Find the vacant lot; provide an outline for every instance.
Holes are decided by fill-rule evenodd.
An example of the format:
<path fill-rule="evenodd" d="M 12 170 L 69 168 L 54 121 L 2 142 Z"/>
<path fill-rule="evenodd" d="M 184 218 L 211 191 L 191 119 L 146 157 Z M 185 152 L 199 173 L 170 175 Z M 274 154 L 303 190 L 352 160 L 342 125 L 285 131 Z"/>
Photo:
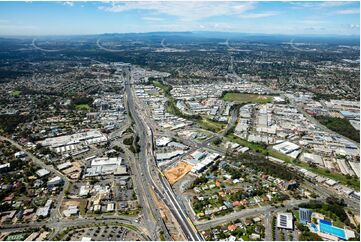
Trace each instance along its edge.
<path fill-rule="evenodd" d="M 17 90 L 12 90 L 14 91 L 11 91 L 10 95 L 14 97 L 19 97 L 21 95 L 21 91 Z"/>
<path fill-rule="evenodd" d="M 90 108 L 89 104 L 79 104 L 75 105 L 76 110 L 90 110 Z"/>
<path fill-rule="evenodd" d="M 198 125 L 199 124 L 201 128 L 214 132 L 218 133 L 219 132 L 223 130 L 226 126 L 226 124 L 221 122 L 216 121 L 206 118 L 202 118 L 202 119 L 198 121 Z"/>
<path fill-rule="evenodd" d="M 190 171 L 192 168 L 192 166 L 187 163 L 183 162 L 181 162 L 176 166 L 171 168 L 165 171 L 164 173 L 170 184 L 172 185 L 174 184 Z"/>
<path fill-rule="evenodd" d="M 272 101 L 272 96 L 254 94 L 250 94 L 233 92 L 228 92 L 230 93 L 226 93 L 223 97 L 223 100 L 226 101 L 241 103 L 268 103 Z"/>

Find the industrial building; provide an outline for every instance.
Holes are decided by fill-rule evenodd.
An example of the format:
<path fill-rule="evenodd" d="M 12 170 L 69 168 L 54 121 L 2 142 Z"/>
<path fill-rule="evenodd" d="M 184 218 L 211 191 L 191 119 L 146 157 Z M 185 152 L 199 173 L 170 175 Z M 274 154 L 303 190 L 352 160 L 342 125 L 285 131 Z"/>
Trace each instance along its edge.
<path fill-rule="evenodd" d="M 121 175 L 128 172 L 126 172 L 126 168 L 122 163 L 122 158 L 120 157 L 109 158 L 107 157 L 97 157 L 89 160 L 90 163 L 88 167 L 86 168 L 84 177 L 99 176 L 106 175 L 110 175 L 115 174 L 113 175 L 119 174 Z"/>
<path fill-rule="evenodd" d="M 297 158 L 300 152 L 300 146 L 297 145 L 291 142 L 287 141 L 286 141 L 279 144 L 273 146 L 273 149 L 277 151 L 292 157 L 293 158 Z"/>
<path fill-rule="evenodd" d="M 56 137 L 48 138 L 40 142 L 41 146 L 48 147 L 58 153 L 68 153 L 75 152 L 91 144 L 99 144 L 107 142 L 107 137 L 98 130 L 93 130 L 89 130 L 82 132 L 77 133 L 70 135 L 65 135 Z"/>
<path fill-rule="evenodd" d="M 175 150 L 175 151 L 164 153 L 157 153 L 156 156 L 157 162 L 165 161 L 170 160 L 179 156 L 183 154 L 185 152 L 182 150 Z"/>

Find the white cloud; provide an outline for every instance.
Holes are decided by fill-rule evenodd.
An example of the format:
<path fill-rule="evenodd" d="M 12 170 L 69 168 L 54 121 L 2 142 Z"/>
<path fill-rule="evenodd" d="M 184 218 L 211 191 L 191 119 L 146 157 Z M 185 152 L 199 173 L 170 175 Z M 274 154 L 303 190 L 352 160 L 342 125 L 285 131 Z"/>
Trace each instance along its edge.
<path fill-rule="evenodd" d="M 98 8 L 105 11 L 116 12 L 123 12 L 133 10 L 145 10 L 152 11 L 159 14 L 164 14 L 178 17 L 188 21 L 193 20 L 197 20 L 206 18 L 210 17 L 230 15 L 240 15 L 245 12 L 251 10 L 255 8 L 255 2 L 125 2 L 123 3 L 113 3 L 110 5 L 105 5 Z"/>
<path fill-rule="evenodd" d="M 360 25 L 358 24 L 350 24 L 348 27 L 351 29 L 360 29 Z"/>
<path fill-rule="evenodd" d="M 301 2 L 289 2 L 295 9 L 306 8 L 320 9 L 321 8 L 330 8 L 342 6 L 349 4 L 353 2 L 345 1 L 325 1 L 321 2 L 303 1 Z"/>
<path fill-rule="evenodd" d="M 337 14 L 344 15 L 354 14 L 358 14 L 360 13 L 359 9 L 355 9 L 357 8 L 353 9 L 345 9 L 334 12 Z"/>
<path fill-rule="evenodd" d="M 335 7 L 347 5 L 353 2 L 343 1 L 326 1 L 319 4 L 321 5 L 319 6 L 324 7 Z"/>
<path fill-rule="evenodd" d="M 265 12 L 261 13 L 254 13 L 244 14 L 239 17 L 243 18 L 262 18 L 267 17 L 274 16 L 279 14 L 279 12 Z"/>
<path fill-rule="evenodd" d="M 67 5 L 72 7 L 73 5 L 74 7 L 74 2 L 70 1 L 66 1 L 62 3 L 65 5 Z"/>
<path fill-rule="evenodd" d="M 162 21 L 165 19 L 157 17 L 152 17 L 146 16 L 141 18 L 144 20 L 149 21 Z"/>

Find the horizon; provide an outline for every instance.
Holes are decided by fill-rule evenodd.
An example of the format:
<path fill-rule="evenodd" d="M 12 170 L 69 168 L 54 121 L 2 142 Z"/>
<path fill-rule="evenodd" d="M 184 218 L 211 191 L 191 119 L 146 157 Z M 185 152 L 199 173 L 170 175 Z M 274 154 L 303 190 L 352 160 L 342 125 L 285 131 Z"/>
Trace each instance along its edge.
<path fill-rule="evenodd" d="M 34 38 L 57 37 L 83 37 L 90 36 L 113 35 L 121 35 L 134 34 L 132 35 L 141 34 L 171 34 L 169 33 L 176 34 L 189 34 L 208 33 L 217 34 L 215 33 L 224 34 L 238 35 L 251 36 L 286 36 L 291 37 L 289 36 L 310 37 L 321 37 L 319 38 L 328 37 L 350 37 L 360 38 L 360 34 L 336 34 L 338 33 L 332 34 L 297 34 L 275 33 L 262 33 L 240 32 L 218 31 L 151 31 L 149 32 L 108 32 L 93 34 L 66 34 L 58 35 L 54 34 L 48 35 L 50 34 L 38 35 L 1 35 L 0 33 L 0 38 Z"/>
<path fill-rule="evenodd" d="M 240 33 L 257 35 L 261 34 L 270 35 L 298 35 L 327 36 L 331 35 L 344 36 L 360 36 L 360 28 L 359 24 L 360 14 L 360 3 L 356 1 L 325 1 L 317 2 L 301 1 L 283 2 L 245 1 L 217 2 L 213 1 L 187 2 L 172 1 L 154 2 L 145 1 L 109 2 L 0 2 L 0 36 L 81 36 L 88 35 L 167 32 L 205 32 Z"/>

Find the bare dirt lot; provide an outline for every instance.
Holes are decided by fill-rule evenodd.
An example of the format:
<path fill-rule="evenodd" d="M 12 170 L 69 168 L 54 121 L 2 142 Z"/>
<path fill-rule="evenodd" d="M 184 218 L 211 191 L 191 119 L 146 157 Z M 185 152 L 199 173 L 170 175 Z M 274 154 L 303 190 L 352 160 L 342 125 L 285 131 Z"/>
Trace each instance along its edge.
<path fill-rule="evenodd" d="M 170 184 L 172 185 L 174 184 L 190 171 L 191 171 L 192 167 L 192 166 L 187 163 L 183 162 L 181 162 L 176 165 L 176 166 L 164 171 L 164 173 Z"/>

